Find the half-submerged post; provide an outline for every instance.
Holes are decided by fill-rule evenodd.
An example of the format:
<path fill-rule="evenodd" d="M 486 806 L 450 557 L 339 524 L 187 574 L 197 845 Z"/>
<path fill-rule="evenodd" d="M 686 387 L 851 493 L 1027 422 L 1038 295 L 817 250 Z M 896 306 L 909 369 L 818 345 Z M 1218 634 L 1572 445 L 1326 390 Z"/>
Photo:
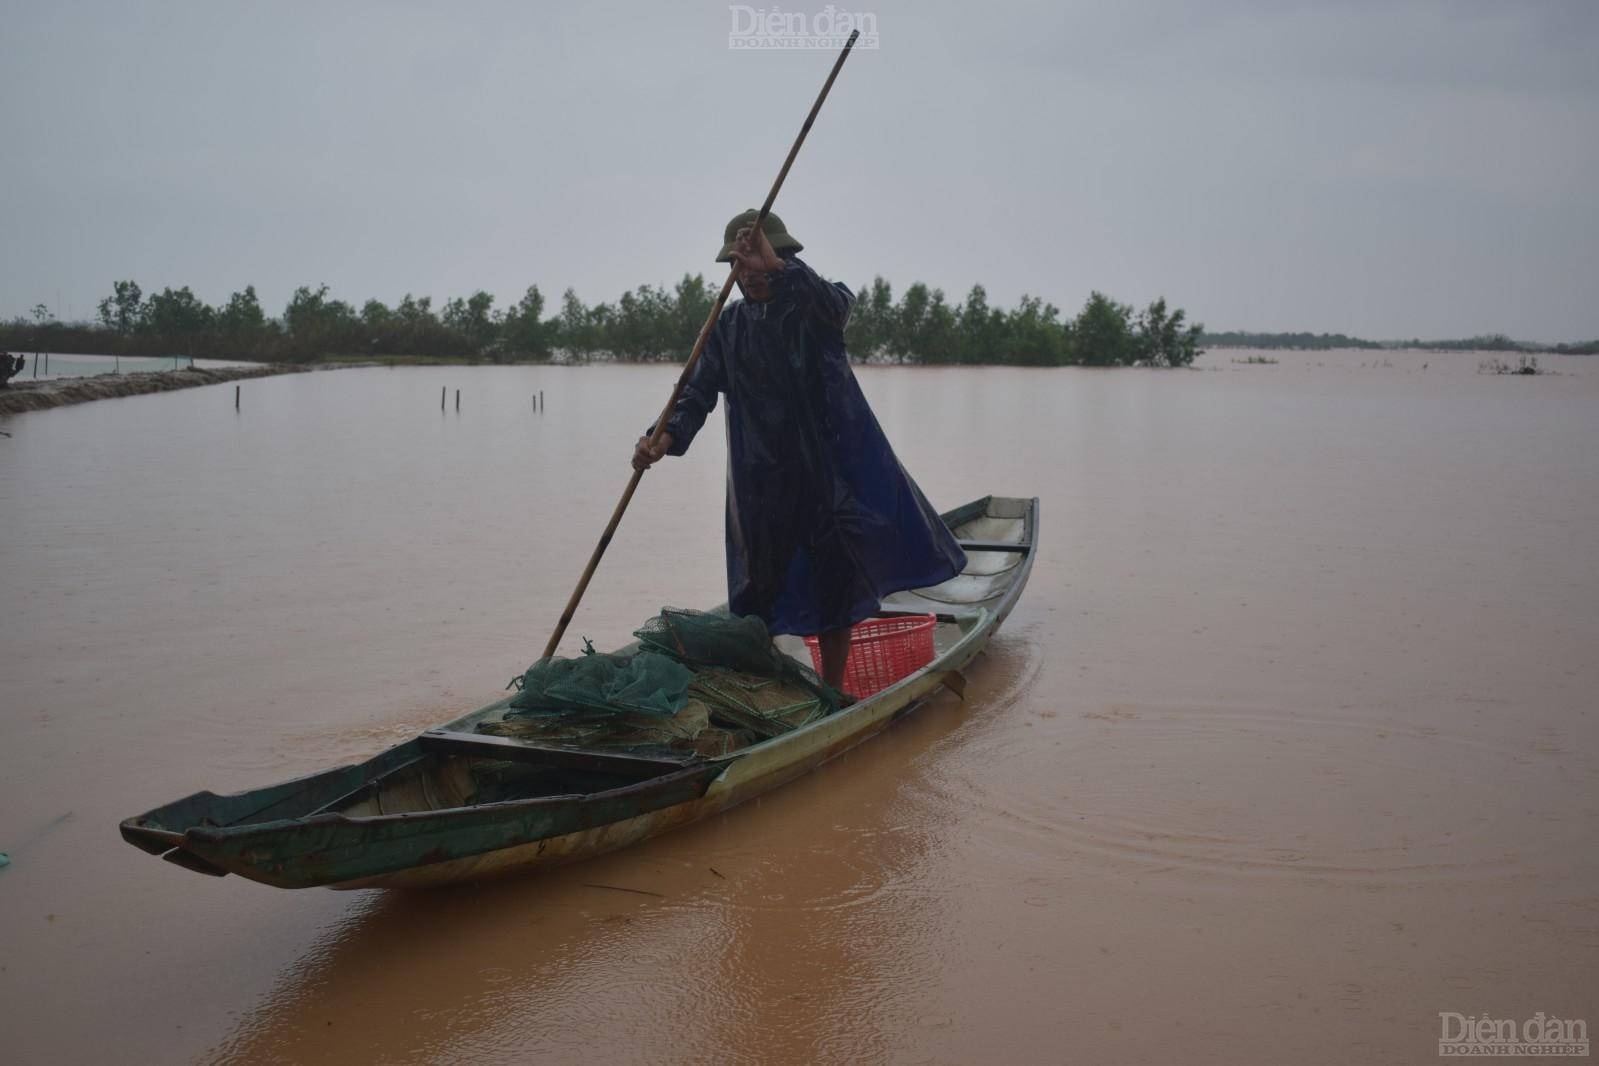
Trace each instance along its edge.
<path fill-rule="evenodd" d="M 447 386 L 441 387 L 441 412 L 446 410 Z"/>
<path fill-rule="evenodd" d="M 236 385 L 235 392 L 235 409 L 239 411 L 240 405 L 240 394 L 241 386 Z"/>
<path fill-rule="evenodd" d="M 455 393 L 455 410 L 458 412 L 460 408 L 460 391 L 458 388 Z"/>

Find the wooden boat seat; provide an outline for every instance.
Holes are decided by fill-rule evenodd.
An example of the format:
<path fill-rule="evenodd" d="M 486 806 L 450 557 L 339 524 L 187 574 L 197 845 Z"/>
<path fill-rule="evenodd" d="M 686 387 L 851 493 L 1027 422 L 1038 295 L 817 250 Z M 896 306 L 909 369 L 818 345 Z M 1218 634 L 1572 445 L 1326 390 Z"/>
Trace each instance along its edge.
<path fill-rule="evenodd" d="M 433 728 L 421 734 L 419 740 L 422 750 L 454 755 L 533 763 L 566 768 L 594 771 L 638 778 L 651 778 L 682 770 L 696 760 L 564 748 L 533 744 L 514 738 Z"/>
<path fill-rule="evenodd" d="M 1024 554 L 1031 551 L 1031 544 L 1022 543 L 976 541 L 957 541 L 958 545 L 963 551 L 996 552 Z"/>
<path fill-rule="evenodd" d="M 391 781 L 414 771 L 426 761 L 427 755 L 420 755 L 398 763 L 364 782 L 354 789 L 330 800 L 309 812 L 306 817 L 338 811 L 380 791 Z"/>

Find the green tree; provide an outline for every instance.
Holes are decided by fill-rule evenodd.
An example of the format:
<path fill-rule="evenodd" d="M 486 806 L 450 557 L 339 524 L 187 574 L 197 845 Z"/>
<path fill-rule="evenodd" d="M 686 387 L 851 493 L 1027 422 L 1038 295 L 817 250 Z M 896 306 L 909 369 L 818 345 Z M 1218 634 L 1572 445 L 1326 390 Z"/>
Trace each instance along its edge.
<path fill-rule="evenodd" d="M 431 308 L 431 297 L 414 298 L 410 293 L 406 293 L 393 313 L 399 321 L 412 326 L 430 326 L 436 324 L 437 320 Z"/>
<path fill-rule="evenodd" d="M 1091 366 L 1105 366 L 1126 365 L 1137 357 L 1130 323 L 1132 312 L 1131 306 L 1116 303 L 1096 290 L 1092 292 L 1075 322 L 1073 331 L 1077 356 L 1083 364 Z"/>
<path fill-rule="evenodd" d="M 925 325 L 931 300 L 930 291 L 924 283 L 915 282 L 906 290 L 891 317 L 891 323 L 886 345 L 887 352 L 899 362 L 921 362 L 924 354 L 919 346 L 919 340 L 925 333 Z"/>
<path fill-rule="evenodd" d="M 955 311 L 947 303 L 942 289 L 932 289 L 926 312 L 912 338 L 911 342 L 915 350 L 921 353 L 923 362 L 935 365 L 949 365 L 957 362 L 959 350 L 959 340 L 956 327 L 957 323 Z"/>
<path fill-rule="evenodd" d="M 870 285 L 861 290 L 846 327 L 846 336 L 850 351 L 858 360 L 869 360 L 883 352 L 888 345 L 893 332 L 894 305 L 891 287 L 881 276 L 876 276 Z"/>
<path fill-rule="evenodd" d="M 358 340 L 361 331 L 358 318 L 351 306 L 343 301 L 329 298 L 329 286 L 324 283 L 314 290 L 304 286 L 297 288 L 285 310 L 283 318 L 297 356 L 307 358 L 332 352 L 360 350 L 367 347 Z"/>
<path fill-rule="evenodd" d="M 1200 324 L 1184 327 L 1185 311 L 1178 309 L 1168 313 L 1166 300 L 1162 297 L 1154 301 L 1138 315 L 1134 340 L 1135 357 L 1154 366 L 1183 367 L 1190 365 L 1199 351 L 1199 338 L 1204 328 Z"/>
<path fill-rule="evenodd" d="M 580 358 L 588 356 L 598 350 L 600 342 L 594 315 L 582 302 L 574 290 L 568 287 L 563 294 L 561 314 L 557 318 L 559 345 L 571 355 Z"/>
<path fill-rule="evenodd" d="M 193 337 L 210 327 L 215 317 L 214 310 L 199 300 L 187 286 L 177 290 L 166 288 L 160 293 L 151 295 L 146 302 L 142 317 L 146 329 L 157 336 L 168 338 Z"/>
<path fill-rule="evenodd" d="M 258 332 L 264 328 L 266 320 L 253 285 L 247 285 L 244 291 L 231 294 L 228 303 L 216 311 L 216 326 L 224 332 L 234 334 L 248 334 Z"/>
<path fill-rule="evenodd" d="M 1004 352 L 1008 361 L 1027 366 L 1057 366 L 1068 362 L 1068 335 L 1059 319 L 1060 310 L 1037 297 L 1024 294 L 1017 309 L 1004 317 Z"/>
<path fill-rule="evenodd" d="M 550 355 L 550 332 L 543 320 L 544 299 L 537 285 L 531 285 L 518 303 L 507 311 L 501 325 L 501 339 L 506 351 L 512 354 L 545 359 Z"/>
<path fill-rule="evenodd" d="M 408 292 L 393 310 L 393 320 L 386 343 L 390 351 L 408 354 L 444 354 L 452 349 L 452 334 L 445 329 L 432 309 L 431 297 L 415 298 Z"/>
<path fill-rule="evenodd" d="M 607 332 L 608 337 L 605 347 L 617 356 L 656 362 L 669 354 L 675 354 L 676 341 L 674 300 L 662 290 L 645 285 L 621 296 Z"/>
<path fill-rule="evenodd" d="M 595 354 L 617 355 L 618 349 L 615 331 L 618 316 L 617 309 L 602 301 L 587 310 L 587 330 L 593 341 Z"/>
<path fill-rule="evenodd" d="M 381 301 L 376 299 L 368 299 L 362 306 L 360 314 L 361 321 L 368 331 L 378 334 L 390 330 L 396 319 L 395 313 Z"/>
<path fill-rule="evenodd" d="M 136 282 L 129 280 L 113 282 L 113 295 L 101 301 L 98 308 L 100 319 L 104 327 L 124 336 L 131 335 L 141 324 L 143 292 Z"/>
<path fill-rule="evenodd" d="M 686 359 L 688 353 L 696 342 L 714 303 L 714 297 L 702 274 L 689 275 L 685 273 L 674 289 L 673 295 L 671 347 L 674 351 L 674 356 Z"/>
<path fill-rule="evenodd" d="M 1003 313 L 993 309 L 988 304 L 986 290 L 981 284 L 974 284 L 957 312 L 958 361 L 962 363 L 980 363 L 1007 360 L 1009 324 Z"/>
<path fill-rule="evenodd" d="M 440 317 L 442 324 L 456 333 L 475 356 L 491 344 L 494 339 L 496 328 L 491 312 L 494 296 L 480 289 L 464 301 L 458 298 L 448 301 L 442 311 Z"/>

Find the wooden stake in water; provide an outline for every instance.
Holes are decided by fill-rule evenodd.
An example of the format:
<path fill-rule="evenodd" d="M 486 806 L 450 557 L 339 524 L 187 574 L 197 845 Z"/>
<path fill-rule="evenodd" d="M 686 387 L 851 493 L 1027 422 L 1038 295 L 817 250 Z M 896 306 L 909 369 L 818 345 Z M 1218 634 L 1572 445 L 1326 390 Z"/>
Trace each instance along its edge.
<path fill-rule="evenodd" d="M 460 408 L 460 391 L 458 388 L 455 393 L 455 410 L 458 412 Z"/>
<path fill-rule="evenodd" d="M 553 656 L 593 575 L 621 520 L 642 477 L 643 471 L 636 468 L 604 531 L 543 652 L 544 659 Z M 684 387 L 699 359 L 737 277 L 738 265 L 735 261 L 703 326 L 687 361 L 649 439 L 651 450 L 658 444 Z M 851 33 L 804 122 L 752 226 L 752 230 L 760 230 L 787 175 L 791 166 L 835 80 L 859 35 L 857 30 Z"/>
<path fill-rule="evenodd" d="M 447 386 L 441 388 L 441 412 L 446 410 Z"/>
<path fill-rule="evenodd" d="M 241 386 L 236 385 L 235 394 L 235 406 L 236 410 L 239 410 L 240 404 L 240 394 Z"/>

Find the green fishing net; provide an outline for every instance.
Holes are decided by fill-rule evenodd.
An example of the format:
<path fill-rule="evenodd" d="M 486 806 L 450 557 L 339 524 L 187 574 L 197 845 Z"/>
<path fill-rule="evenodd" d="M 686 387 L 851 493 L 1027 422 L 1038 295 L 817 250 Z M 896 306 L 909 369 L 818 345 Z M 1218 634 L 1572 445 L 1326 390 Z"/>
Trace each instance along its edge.
<path fill-rule="evenodd" d="M 575 659 L 541 659 L 511 683 L 519 689 L 503 719 L 480 724 L 480 731 L 542 743 L 602 750 L 718 757 L 800 726 L 838 710 L 837 693 L 822 683 L 811 670 L 776 650 L 760 618 L 666 608 L 636 631 L 638 647 L 611 654 L 595 653 L 590 645 Z"/>
<path fill-rule="evenodd" d="M 738 616 L 723 612 L 704 612 L 666 607 L 634 633 L 643 647 L 660 651 L 688 664 L 732 669 L 758 676 L 782 676 L 790 667 L 799 665 L 775 649 L 764 622 L 757 616 Z"/>
<path fill-rule="evenodd" d="M 546 658 L 534 664 L 515 682 L 521 691 L 510 702 L 515 710 L 554 712 L 565 710 L 622 711 L 666 717 L 675 715 L 683 703 L 685 691 L 694 673 L 668 655 L 645 650 L 632 655 L 605 655 L 590 651 L 574 659 Z"/>

